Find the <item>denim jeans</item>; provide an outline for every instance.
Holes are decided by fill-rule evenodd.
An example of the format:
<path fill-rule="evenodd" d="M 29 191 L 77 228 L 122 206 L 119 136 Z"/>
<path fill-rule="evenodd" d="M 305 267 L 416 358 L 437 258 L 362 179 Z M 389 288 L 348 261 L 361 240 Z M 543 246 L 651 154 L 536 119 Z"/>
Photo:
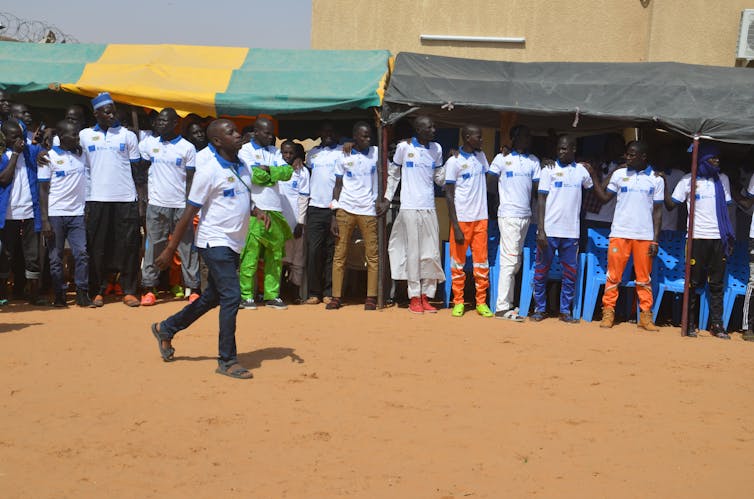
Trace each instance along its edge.
<path fill-rule="evenodd" d="M 187 328 L 207 312 L 220 305 L 219 322 L 218 362 L 221 367 L 227 367 L 237 362 L 237 354 L 235 338 L 236 324 L 236 318 L 240 301 L 240 290 L 238 274 L 239 254 L 228 247 L 220 246 L 208 248 L 199 248 L 199 253 L 208 268 L 208 282 L 199 299 L 189 304 L 180 311 L 167 319 L 160 324 L 160 336 L 164 339 L 172 339 L 178 332 Z"/>
<path fill-rule="evenodd" d="M 570 314 L 575 291 L 578 262 L 578 238 L 547 237 L 548 246 L 543 250 L 538 246 L 536 250 L 535 263 L 535 270 L 533 290 L 536 312 L 546 312 L 546 286 L 548 275 L 555 254 L 557 251 L 562 268 L 562 281 L 560 299 L 560 314 Z"/>
<path fill-rule="evenodd" d="M 86 244 L 86 229 L 84 215 L 79 216 L 50 216 L 49 221 L 53 234 L 53 241 L 48 241 L 48 251 L 50 262 L 50 272 L 55 293 L 63 290 L 63 257 L 66 238 L 73 254 L 75 264 L 74 279 L 77 290 L 88 291 L 89 259 Z"/>

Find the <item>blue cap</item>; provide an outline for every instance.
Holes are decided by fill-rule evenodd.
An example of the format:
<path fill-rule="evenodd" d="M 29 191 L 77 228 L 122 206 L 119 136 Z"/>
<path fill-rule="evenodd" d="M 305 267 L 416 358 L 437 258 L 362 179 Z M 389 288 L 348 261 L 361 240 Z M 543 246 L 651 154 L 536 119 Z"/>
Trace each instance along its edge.
<path fill-rule="evenodd" d="M 109 93 L 105 92 L 102 92 L 92 99 L 92 105 L 94 110 L 109 104 L 113 104 L 114 103 Z"/>

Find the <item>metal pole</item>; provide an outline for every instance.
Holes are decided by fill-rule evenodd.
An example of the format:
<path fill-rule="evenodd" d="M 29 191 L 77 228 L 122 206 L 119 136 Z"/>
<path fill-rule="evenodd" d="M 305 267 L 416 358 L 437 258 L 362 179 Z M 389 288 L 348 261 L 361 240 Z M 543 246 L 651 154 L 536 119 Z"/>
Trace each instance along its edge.
<path fill-rule="evenodd" d="M 695 203 L 699 138 L 698 134 L 693 136 L 693 144 L 691 170 L 691 177 L 689 199 L 687 239 L 685 259 L 684 289 L 681 330 L 682 336 L 686 336 L 689 320 L 689 314 L 688 305 L 690 297 L 690 279 L 691 265 L 695 211 Z"/>
<path fill-rule="evenodd" d="M 377 304 L 379 309 L 384 308 L 385 304 L 385 273 L 387 257 L 386 252 L 386 215 L 379 218 L 377 222 L 378 232 L 378 289 Z M 378 192 L 378 200 L 383 200 L 385 192 L 387 172 L 388 138 L 387 131 L 380 120 L 378 123 L 377 132 L 379 144 Z"/>

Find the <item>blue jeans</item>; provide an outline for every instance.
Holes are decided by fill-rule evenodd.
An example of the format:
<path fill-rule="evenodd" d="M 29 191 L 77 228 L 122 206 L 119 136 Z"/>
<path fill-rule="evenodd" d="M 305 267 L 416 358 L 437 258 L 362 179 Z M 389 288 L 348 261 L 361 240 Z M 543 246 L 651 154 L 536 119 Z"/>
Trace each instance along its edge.
<path fill-rule="evenodd" d="M 73 254 L 75 264 L 74 279 L 77 290 L 87 291 L 89 275 L 89 258 L 86 245 L 86 229 L 84 215 L 79 216 L 50 216 L 49 221 L 53 234 L 53 241 L 48 241 L 48 251 L 50 262 L 50 270 L 54 291 L 60 293 L 63 289 L 63 257 L 66 238 Z"/>
<path fill-rule="evenodd" d="M 544 251 L 537 245 L 535 264 L 534 283 L 533 290 L 536 312 L 546 312 L 546 287 L 548 275 L 556 250 L 562 267 L 562 279 L 560 299 L 560 314 L 570 314 L 574 295 L 577 273 L 578 245 L 578 238 L 569 238 L 547 237 L 548 244 Z"/>
<path fill-rule="evenodd" d="M 180 331 L 185 329 L 211 309 L 220 306 L 219 321 L 218 364 L 224 368 L 237 362 L 237 354 L 235 338 L 236 321 L 240 300 L 240 288 L 238 275 L 239 255 L 228 247 L 221 247 L 202 248 L 198 250 L 208 269 L 208 282 L 199 299 L 189 304 L 180 311 L 167 319 L 160 324 L 160 336 L 164 339 L 171 339 Z"/>

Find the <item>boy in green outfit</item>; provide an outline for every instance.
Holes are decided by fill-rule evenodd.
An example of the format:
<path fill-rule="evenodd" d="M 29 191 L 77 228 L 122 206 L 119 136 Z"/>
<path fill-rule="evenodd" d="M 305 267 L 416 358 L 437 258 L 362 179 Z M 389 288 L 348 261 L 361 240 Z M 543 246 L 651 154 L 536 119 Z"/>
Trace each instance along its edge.
<path fill-rule="evenodd" d="M 248 167 L 252 174 L 251 197 L 257 208 L 266 212 L 270 220 L 269 228 L 265 229 L 264 225 L 251 216 L 246 243 L 241 255 L 240 272 L 241 308 L 252 310 L 257 308 L 254 298 L 254 287 L 256 274 L 260 257 L 264 260 L 264 297 L 265 305 L 274 309 L 286 309 L 287 305 L 279 298 L 280 284 L 285 242 L 292 237 L 291 230 L 282 212 L 282 198 L 277 182 L 290 180 L 294 169 L 285 163 L 279 151 L 273 144 L 275 136 L 272 122 L 266 118 L 258 118 L 254 125 L 254 134 L 250 141 L 243 146 L 238 154 L 239 159 Z"/>

